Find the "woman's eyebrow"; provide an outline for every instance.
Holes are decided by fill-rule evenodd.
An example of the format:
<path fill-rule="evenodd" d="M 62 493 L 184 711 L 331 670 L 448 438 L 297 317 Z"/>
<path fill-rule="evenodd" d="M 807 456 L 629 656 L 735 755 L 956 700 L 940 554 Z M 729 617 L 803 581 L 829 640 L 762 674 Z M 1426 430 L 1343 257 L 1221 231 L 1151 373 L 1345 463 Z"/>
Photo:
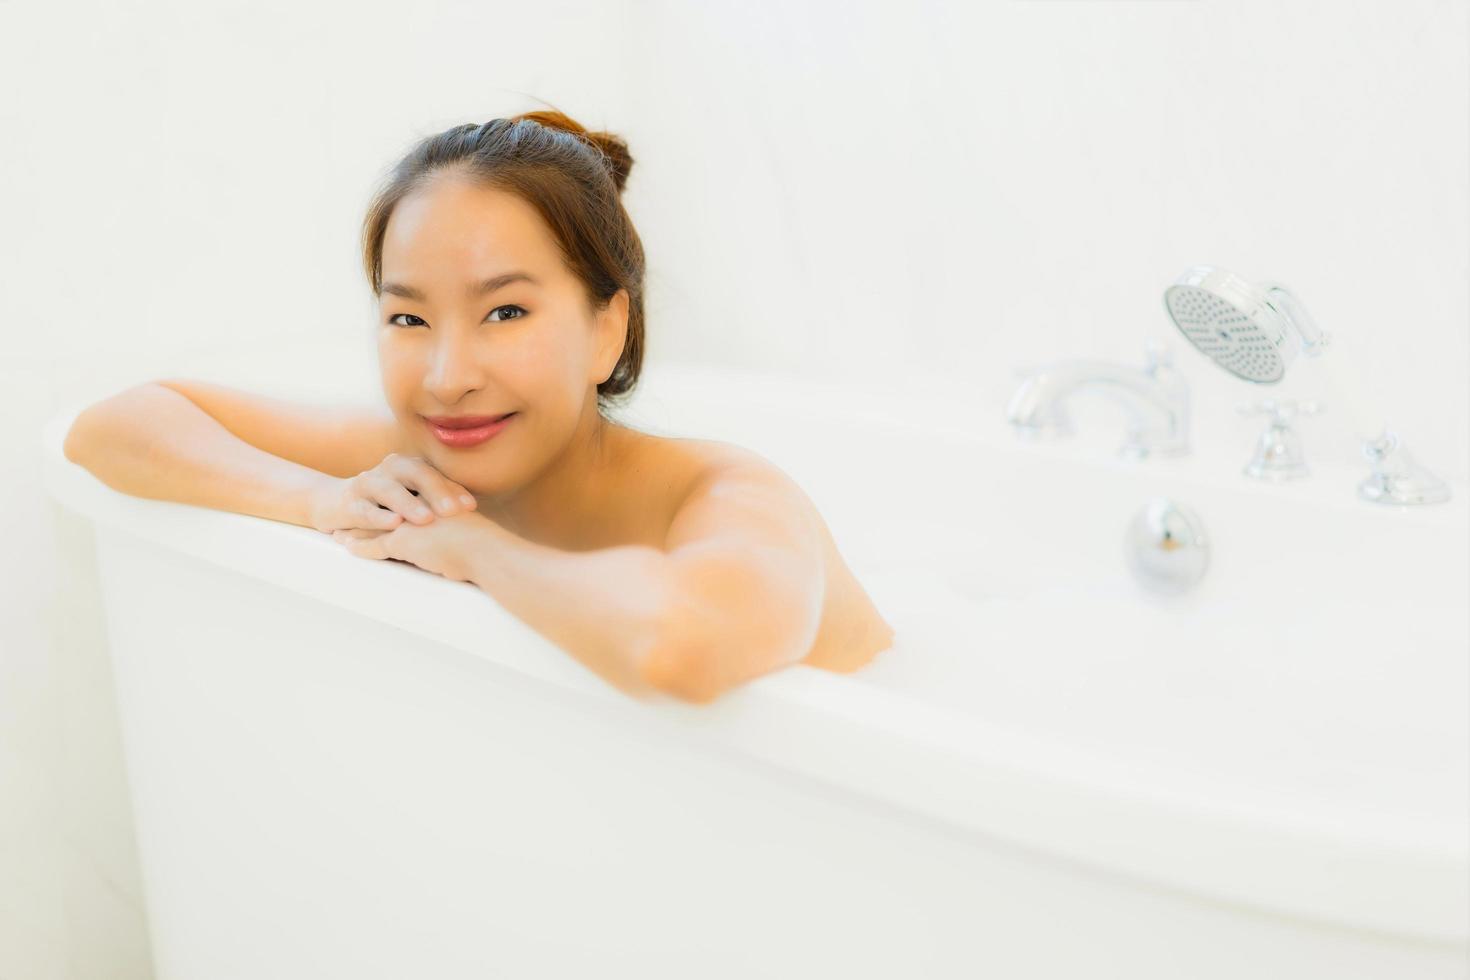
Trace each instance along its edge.
<path fill-rule="evenodd" d="M 534 285 L 539 285 L 539 281 L 524 271 L 512 271 L 488 278 L 469 286 L 466 293 L 468 298 L 489 294 L 513 282 L 524 281 Z M 414 301 L 423 302 L 427 301 L 427 296 L 424 291 L 407 284 L 392 282 L 383 282 L 378 295 L 390 294 Z"/>

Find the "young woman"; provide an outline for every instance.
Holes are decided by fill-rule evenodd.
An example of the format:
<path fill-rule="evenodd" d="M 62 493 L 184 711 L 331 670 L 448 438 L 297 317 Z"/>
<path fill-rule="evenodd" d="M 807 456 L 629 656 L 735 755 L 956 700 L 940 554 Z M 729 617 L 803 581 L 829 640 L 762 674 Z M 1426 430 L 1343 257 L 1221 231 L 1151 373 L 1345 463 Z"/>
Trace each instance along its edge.
<path fill-rule="evenodd" d="M 218 507 L 310 525 L 365 559 L 396 559 L 483 589 L 512 613 L 628 694 L 662 692 L 703 704 L 740 683 L 796 662 L 839 671 L 854 671 L 892 644 L 894 633 L 850 571 L 811 501 L 784 472 L 755 453 L 724 442 L 657 437 L 614 422 L 606 410 L 637 384 L 644 346 L 644 249 L 620 198 L 632 163 L 625 141 L 607 132 L 591 132 L 558 111 L 540 111 L 451 129 L 424 139 L 395 167 L 369 207 L 363 230 L 363 265 L 379 305 L 378 352 L 387 412 L 320 411 L 196 381 L 163 381 L 126 392 L 128 412 L 86 410 L 68 436 L 67 455 L 124 492 Z M 147 453 L 129 451 L 122 429 L 148 433 Z"/>

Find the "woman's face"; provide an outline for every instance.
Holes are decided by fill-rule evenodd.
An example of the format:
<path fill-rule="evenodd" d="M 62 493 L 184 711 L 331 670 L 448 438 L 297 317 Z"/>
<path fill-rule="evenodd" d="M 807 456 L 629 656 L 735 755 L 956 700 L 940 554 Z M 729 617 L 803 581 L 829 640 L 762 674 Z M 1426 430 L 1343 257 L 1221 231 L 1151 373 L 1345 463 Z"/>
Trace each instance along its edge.
<path fill-rule="evenodd" d="M 410 445 L 445 474 L 480 495 L 494 495 L 529 483 L 596 422 L 596 385 L 609 377 L 621 354 L 626 333 L 626 294 L 621 290 L 605 310 L 594 311 L 579 280 L 566 268 L 551 232 L 532 205 L 510 192 L 479 187 L 457 178 L 443 177 L 398 202 L 385 231 L 382 255 L 383 290 L 379 297 L 379 361 L 384 394 Z M 439 440 L 424 416 L 513 414 L 493 438 L 470 447 L 452 447 Z"/>

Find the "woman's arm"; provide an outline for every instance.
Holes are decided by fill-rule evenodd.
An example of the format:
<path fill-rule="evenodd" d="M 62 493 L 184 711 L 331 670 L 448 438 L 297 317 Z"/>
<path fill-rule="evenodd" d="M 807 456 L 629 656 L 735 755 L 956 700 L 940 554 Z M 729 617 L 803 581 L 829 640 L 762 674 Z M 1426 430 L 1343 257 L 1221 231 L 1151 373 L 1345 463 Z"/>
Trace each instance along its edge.
<path fill-rule="evenodd" d="M 674 515 L 664 550 L 646 545 L 625 545 L 590 551 L 565 551 L 526 540 L 476 511 L 437 519 L 428 524 L 335 532 L 333 537 L 362 558 L 402 560 L 455 581 L 472 582 L 527 625 L 624 692 L 638 697 L 662 692 L 701 705 L 756 677 L 799 661 L 810 650 L 818 629 L 825 592 L 824 561 L 809 502 L 788 476 L 767 467 L 730 466 L 699 482 Z"/>
<path fill-rule="evenodd" d="M 474 510 L 416 525 L 406 522 L 390 530 L 374 529 L 337 530 L 331 536 L 354 554 L 366 559 L 403 561 L 453 581 L 474 583 L 512 614 L 623 692 L 640 698 L 663 690 L 645 675 L 646 663 L 666 634 L 666 615 L 673 581 L 667 555 L 653 547 L 632 545 L 589 551 L 566 551 L 528 541 Z"/>
<path fill-rule="evenodd" d="M 527 624 L 628 693 L 665 692 L 689 703 L 704 704 L 755 678 L 800 661 L 811 648 L 819 628 L 826 586 L 821 543 L 809 499 L 784 472 L 763 464 L 725 467 L 698 483 L 678 508 L 663 550 L 645 546 L 622 546 L 587 552 L 567 552 L 530 543 L 487 519 L 471 523 L 483 536 L 465 552 L 465 576 Z"/>
<path fill-rule="evenodd" d="M 148 383 L 131 388 L 84 409 L 74 421 L 64 441 L 64 454 L 113 489 L 133 496 L 184 503 L 310 527 L 310 497 L 334 476 L 274 455 L 239 438 L 183 394 L 157 383 Z"/>
<path fill-rule="evenodd" d="M 663 632 L 661 618 L 669 608 L 670 572 L 667 555 L 652 546 L 631 545 L 579 552 L 565 551 L 528 541 L 489 519 L 461 522 L 470 536 L 465 546 L 466 579 L 493 597 L 502 607 L 625 693 L 639 698 L 665 693 L 648 681 L 645 664 Z"/>

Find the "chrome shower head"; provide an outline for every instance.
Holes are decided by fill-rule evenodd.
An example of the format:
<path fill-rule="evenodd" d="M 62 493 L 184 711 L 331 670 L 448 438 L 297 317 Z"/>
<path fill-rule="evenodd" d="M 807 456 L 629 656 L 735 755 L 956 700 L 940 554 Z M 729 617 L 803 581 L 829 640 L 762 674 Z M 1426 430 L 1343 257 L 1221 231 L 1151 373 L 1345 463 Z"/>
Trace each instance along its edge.
<path fill-rule="evenodd" d="M 1248 381 L 1265 384 L 1278 383 L 1299 351 L 1315 357 L 1329 341 L 1282 284 L 1270 282 L 1254 284 L 1221 268 L 1196 265 L 1165 290 L 1165 308 L 1174 323 L 1195 347 L 1228 371 Z"/>

